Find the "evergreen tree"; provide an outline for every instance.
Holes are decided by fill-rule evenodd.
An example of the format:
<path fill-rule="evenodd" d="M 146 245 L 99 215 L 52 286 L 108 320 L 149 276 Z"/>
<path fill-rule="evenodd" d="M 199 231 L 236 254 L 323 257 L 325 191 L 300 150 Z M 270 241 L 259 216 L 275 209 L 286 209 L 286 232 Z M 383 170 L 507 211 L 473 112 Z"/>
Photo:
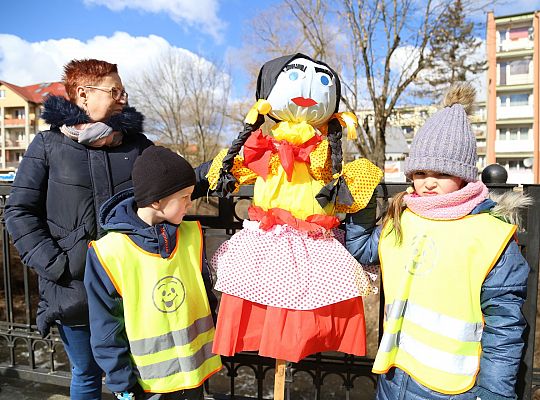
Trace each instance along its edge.
<path fill-rule="evenodd" d="M 433 57 L 429 59 L 422 81 L 429 84 L 425 94 L 434 97 L 440 97 L 440 92 L 445 90 L 453 83 L 467 81 L 471 75 L 478 74 L 486 69 L 486 62 L 483 56 L 481 60 L 474 56 L 483 42 L 474 36 L 475 23 L 467 21 L 462 2 L 461 0 L 455 0 L 443 13 L 430 41 L 430 49 Z"/>

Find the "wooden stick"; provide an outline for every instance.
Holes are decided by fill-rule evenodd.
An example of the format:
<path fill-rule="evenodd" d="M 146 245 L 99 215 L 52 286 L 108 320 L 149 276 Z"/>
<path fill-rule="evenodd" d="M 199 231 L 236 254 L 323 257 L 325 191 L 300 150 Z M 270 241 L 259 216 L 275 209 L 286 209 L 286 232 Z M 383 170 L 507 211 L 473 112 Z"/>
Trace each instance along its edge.
<path fill-rule="evenodd" d="M 286 360 L 276 359 L 275 373 L 274 388 L 274 400 L 284 400 L 285 382 Z"/>

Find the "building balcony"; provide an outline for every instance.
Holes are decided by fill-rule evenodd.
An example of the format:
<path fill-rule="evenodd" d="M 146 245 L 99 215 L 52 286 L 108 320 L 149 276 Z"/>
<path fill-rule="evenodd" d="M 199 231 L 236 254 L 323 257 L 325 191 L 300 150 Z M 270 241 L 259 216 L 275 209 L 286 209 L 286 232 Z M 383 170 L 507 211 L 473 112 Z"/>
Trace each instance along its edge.
<path fill-rule="evenodd" d="M 516 40 L 504 40 L 498 43 L 497 51 L 501 53 L 512 52 L 520 53 L 518 52 L 527 52 L 531 51 L 534 47 L 534 42 L 526 38 Z"/>
<path fill-rule="evenodd" d="M 479 139 L 485 139 L 487 135 L 487 131 L 488 130 L 484 129 L 473 128 L 473 132 L 476 138 Z"/>
<path fill-rule="evenodd" d="M 14 127 L 22 127 L 26 126 L 26 119 L 11 118 L 7 118 L 5 119 L 4 120 L 4 126 L 5 128 Z"/>
<path fill-rule="evenodd" d="M 528 154 L 532 154 L 534 147 L 534 143 L 532 139 L 530 140 L 495 140 L 495 152 L 498 153 Z"/>
<path fill-rule="evenodd" d="M 527 105 L 525 106 L 497 107 L 496 113 L 497 116 L 497 120 L 512 119 L 521 118 L 519 119 L 529 118 L 533 118 L 534 114 L 533 106 Z"/>
<path fill-rule="evenodd" d="M 508 174 L 507 183 L 511 183 L 532 184 L 534 181 L 534 175 L 532 169 L 521 169 L 519 170 L 511 168 L 507 170 Z"/>
<path fill-rule="evenodd" d="M 498 50 L 496 54 L 497 60 L 513 59 L 517 58 L 526 57 L 533 55 L 534 49 L 532 46 L 531 48 L 514 50 L 508 51 L 502 51 Z"/>
<path fill-rule="evenodd" d="M 24 141 L 6 141 L 5 148 L 8 149 L 26 149 L 28 146 L 26 142 Z"/>
<path fill-rule="evenodd" d="M 504 84 L 501 84 L 499 77 L 498 88 L 499 90 L 503 89 L 507 86 L 523 85 L 523 88 L 527 89 L 532 88 L 534 83 L 533 74 L 523 74 L 521 75 L 507 76 Z"/>
<path fill-rule="evenodd" d="M 497 88 L 497 93 L 502 92 L 525 92 L 530 90 L 532 91 L 534 86 L 532 80 L 528 82 L 520 84 L 513 84 L 507 83 L 503 85 L 497 85 L 496 90 Z"/>
<path fill-rule="evenodd" d="M 15 170 L 19 167 L 20 162 L 19 161 L 13 162 L 15 161 L 9 161 L 11 162 L 6 162 L 6 169 Z"/>

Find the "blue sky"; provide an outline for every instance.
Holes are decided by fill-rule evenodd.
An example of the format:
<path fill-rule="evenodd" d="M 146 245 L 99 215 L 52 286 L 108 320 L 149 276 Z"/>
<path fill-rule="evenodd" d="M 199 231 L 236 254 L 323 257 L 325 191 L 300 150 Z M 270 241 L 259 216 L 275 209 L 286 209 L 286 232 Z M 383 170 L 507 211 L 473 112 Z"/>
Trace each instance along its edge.
<path fill-rule="evenodd" d="M 98 35 L 110 36 L 119 31 L 128 33 L 133 36 L 147 36 L 151 34 L 163 37 L 172 45 L 184 48 L 205 57 L 222 56 L 229 45 L 241 44 L 242 27 L 246 19 L 255 14 L 262 5 L 271 5 L 271 1 L 262 2 L 241 0 L 213 1 L 199 1 L 202 7 L 209 6 L 207 12 L 202 12 L 197 21 L 190 21 L 171 7 L 162 7 L 162 11 L 151 12 L 150 7 L 126 8 L 112 10 L 104 5 L 118 3 L 120 7 L 129 1 L 101 0 L 49 0 L 45 1 L 27 0 L 15 0 L 4 4 L 2 12 L 2 32 L 16 35 L 30 42 L 71 37 L 86 41 Z M 159 8 L 159 3 L 172 3 L 176 1 L 156 1 L 148 0 L 140 3 L 155 3 Z M 184 3 L 197 3 L 199 0 L 188 0 Z M 178 1 L 180 9 L 185 1 Z"/>
<path fill-rule="evenodd" d="M 0 80 L 22 85 L 43 81 L 58 80 L 62 64 L 70 59 L 83 56 L 107 59 L 118 63 L 122 77 L 131 75 L 159 51 L 170 48 L 187 50 L 213 62 L 222 62 L 240 49 L 247 21 L 263 8 L 269 7 L 277 1 L 213 0 L 51 0 L 44 1 L 30 0 L 16 0 L 3 4 L 0 33 Z M 237 63 L 231 64 L 236 96 L 244 95 L 247 81 Z"/>
<path fill-rule="evenodd" d="M 188 51 L 213 62 L 230 62 L 235 97 L 252 96 L 246 90 L 247 76 L 241 65 L 240 51 L 247 24 L 257 13 L 276 4 L 279 0 L 57 0 L 14 0 L 3 3 L 0 33 L 0 79 L 20 85 L 26 85 L 39 82 L 59 80 L 62 65 L 71 59 L 88 57 L 99 58 L 118 63 L 121 75 L 124 79 L 133 77 L 164 50 Z M 493 8 L 497 16 L 540 9 L 540 0 L 497 0 Z M 477 19 L 485 22 L 485 15 L 479 15 Z"/>

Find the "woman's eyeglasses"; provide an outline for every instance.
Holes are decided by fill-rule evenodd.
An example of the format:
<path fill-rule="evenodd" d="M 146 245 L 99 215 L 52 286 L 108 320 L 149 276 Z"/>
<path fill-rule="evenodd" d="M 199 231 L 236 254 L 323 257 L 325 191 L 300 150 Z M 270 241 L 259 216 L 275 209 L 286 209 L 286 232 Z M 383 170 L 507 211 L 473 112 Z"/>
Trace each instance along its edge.
<path fill-rule="evenodd" d="M 109 87 L 111 88 L 96 86 L 86 85 L 85 88 L 88 88 L 100 90 L 105 92 L 109 92 L 112 98 L 116 101 L 120 101 L 122 99 L 126 101 L 128 97 L 128 93 L 123 89 L 119 89 L 115 87 Z"/>

